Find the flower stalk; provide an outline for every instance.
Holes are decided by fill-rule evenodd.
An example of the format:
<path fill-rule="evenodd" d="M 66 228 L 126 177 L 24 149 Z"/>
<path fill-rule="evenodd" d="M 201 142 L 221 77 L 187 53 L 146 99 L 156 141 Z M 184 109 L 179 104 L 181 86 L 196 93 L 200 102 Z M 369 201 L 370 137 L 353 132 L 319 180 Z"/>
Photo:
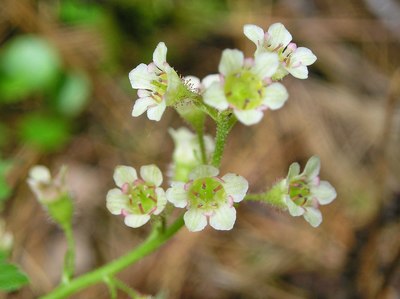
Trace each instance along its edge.
<path fill-rule="evenodd" d="M 85 288 L 103 281 L 107 277 L 111 277 L 122 270 L 133 264 L 145 256 L 151 253 L 157 249 L 178 232 L 184 224 L 183 217 L 182 215 L 170 226 L 166 229 L 164 233 L 157 233 L 148 237 L 143 243 L 127 254 L 93 271 L 71 280 L 68 284 L 60 285 L 48 294 L 39 299 L 55 299 L 66 298 L 71 295 L 76 293 Z"/>

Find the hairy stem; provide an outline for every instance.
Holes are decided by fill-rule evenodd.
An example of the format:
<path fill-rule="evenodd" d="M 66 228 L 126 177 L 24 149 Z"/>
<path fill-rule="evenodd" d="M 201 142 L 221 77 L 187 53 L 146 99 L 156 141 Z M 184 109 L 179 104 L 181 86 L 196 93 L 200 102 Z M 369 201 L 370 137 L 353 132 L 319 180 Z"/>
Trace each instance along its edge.
<path fill-rule="evenodd" d="M 74 279 L 67 284 L 58 286 L 58 287 L 48 294 L 40 298 L 42 299 L 53 299 L 64 298 L 90 286 L 103 281 L 107 277 L 111 277 L 122 270 L 138 261 L 140 259 L 156 250 L 180 230 L 184 223 L 182 215 L 169 227 L 166 229 L 164 233 L 153 234 L 140 245 L 132 251 L 125 255 L 99 268 Z"/>
<path fill-rule="evenodd" d="M 217 127 L 215 141 L 215 148 L 212 160 L 212 165 L 218 168 L 219 168 L 221 163 L 222 157 L 224 150 L 227 137 L 230 131 L 236 122 L 236 119 L 232 114 L 220 113 L 217 120 Z"/>
<path fill-rule="evenodd" d="M 63 226 L 63 228 L 65 235 L 67 243 L 67 249 L 64 260 L 64 266 L 62 278 L 62 282 L 65 284 L 68 284 L 72 278 L 74 274 L 75 264 L 75 243 L 72 228 L 70 224 Z"/>

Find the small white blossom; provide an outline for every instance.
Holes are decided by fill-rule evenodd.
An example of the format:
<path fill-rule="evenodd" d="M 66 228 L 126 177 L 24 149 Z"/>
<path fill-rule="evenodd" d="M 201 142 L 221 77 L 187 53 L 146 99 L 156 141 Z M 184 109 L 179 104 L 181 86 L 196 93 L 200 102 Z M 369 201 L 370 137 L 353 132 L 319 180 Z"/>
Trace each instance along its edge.
<path fill-rule="evenodd" d="M 174 162 L 191 166 L 197 166 L 202 164 L 201 153 L 199 142 L 197 135 L 193 133 L 188 129 L 184 127 L 177 129 L 170 128 L 169 132 L 172 137 L 174 141 L 175 147 L 173 154 L 173 158 Z M 214 142 L 211 136 L 205 134 L 204 138 L 204 142 L 206 154 L 209 158 L 214 149 Z"/>
<path fill-rule="evenodd" d="M 176 182 L 172 183 L 172 187 L 167 190 L 167 199 L 177 207 L 182 208 L 187 208 L 187 212 L 184 215 L 185 224 L 189 231 L 195 232 L 204 229 L 208 222 L 214 228 L 218 230 L 228 230 L 232 229 L 236 219 L 236 211 L 233 204 L 243 200 L 248 189 L 248 182 L 242 177 L 236 174 L 229 173 L 220 178 L 217 176 L 219 172 L 217 168 L 207 165 L 200 165 L 193 170 L 189 176 L 190 181 L 186 183 L 180 182 Z"/>
<path fill-rule="evenodd" d="M 292 216 L 299 216 L 303 215 L 306 221 L 310 223 L 314 227 L 319 226 L 322 221 L 322 215 L 319 209 L 318 210 L 319 205 L 326 205 L 332 202 L 336 197 L 336 192 L 330 183 L 319 179 L 320 161 L 318 157 L 312 156 L 308 161 L 302 173 L 300 173 L 300 167 L 298 163 L 291 164 L 287 177 L 280 182 L 283 196 L 282 200 Z"/>
<path fill-rule="evenodd" d="M 13 238 L 12 234 L 5 230 L 5 221 L 2 219 L 0 219 L 0 252 L 7 252 L 11 251 L 13 244 Z"/>
<path fill-rule="evenodd" d="M 107 195 L 106 202 L 108 210 L 115 215 L 122 215 L 125 217 L 124 221 L 126 225 L 134 228 L 142 226 L 149 221 L 152 214 L 157 215 L 162 212 L 166 204 L 165 192 L 160 186 L 163 180 L 162 174 L 159 168 L 154 165 L 148 165 L 140 167 L 140 175 L 142 179 L 138 178 L 135 168 L 127 166 L 117 166 L 114 172 L 113 178 L 118 188 L 110 189 Z"/>
<path fill-rule="evenodd" d="M 169 101 L 173 101 L 179 89 L 183 84 L 175 70 L 166 62 L 167 48 L 164 42 L 160 42 L 157 46 L 153 54 L 153 62 L 148 65 L 141 63 L 129 73 L 129 78 L 133 89 L 138 89 L 138 95 L 139 99 L 136 101 L 132 112 L 132 116 L 136 117 L 147 111 L 147 115 L 150 120 L 159 121 L 163 114 Z"/>
<path fill-rule="evenodd" d="M 57 200 L 61 197 L 67 193 L 66 183 L 65 181 L 66 167 L 62 167 L 56 177 L 52 178 L 49 170 L 46 166 L 38 165 L 31 168 L 29 172 L 29 176 L 27 182 L 33 192 L 39 201 L 45 203 L 49 203 Z"/>
<path fill-rule="evenodd" d="M 270 53 L 277 53 L 279 56 L 280 65 L 277 71 L 273 76 L 274 79 L 280 79 L 289 73 L 295 77 L 301 79 L 306 79 L 308 76 L 308 66 L 314 63 L 317 59 L 310 49 L 303 47 L 297 47 L 296 43 L 291 43 L 292 37 L 288 30 L 280 23 L 274 23 L 269 28 L 267 32 L 266 32 L 261 28 L 255 25 L 249 24 L 244 26 L 244 34 L 257 46 L 256 55 L 267 52 Z"/>
<path fill-rule="evenodd" d="M 223 52 L 219 66 L 220 78 L 213 75 L 206 77 L 203 81 L 205 85 L 209 85 L 206 89 L 203 96 L 205 103 L 221 111 L 231 108 L 239 121 L 246 125 L 252 125 L 257 123 L 263 118 L 263 110 L 268 109 L 276 110 L 282 107 L 288 98 L 288 94 L 286 89 L 281 83 L 271 83 L 270 77 L 276 72 L 279 64 L 278 55 L 274 53 L 263 53 L 255 57 L 255 59 L 244 59 L 243 53 L 238 50 L 226 49 Z"/>

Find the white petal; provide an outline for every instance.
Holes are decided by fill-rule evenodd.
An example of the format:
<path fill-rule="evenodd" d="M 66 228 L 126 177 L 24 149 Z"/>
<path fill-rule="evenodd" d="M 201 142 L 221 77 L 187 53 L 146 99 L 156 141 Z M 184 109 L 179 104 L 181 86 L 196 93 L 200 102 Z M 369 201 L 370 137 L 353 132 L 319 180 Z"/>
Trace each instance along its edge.
<path fill-rule="evenodd" d="M 206 89 L 203 96 L 204 102 L 208 105 L 213 107 L 221 111 L 225 110 L 228 108 L 229 104 L 227 101 L 223 88 L 220 84 L 219 82 L 214 82 Z"/>
<path fill-rule="evenodd" d="M 293 178 L 298 175 L 299 175 L 300 171 L 300 165 L 296 162 L 290 165 L 287 177 L 288 181 L 289 180 Z"/>
<path fill-rule="evenodd" d="M 213 214 L 210 218 L 210 225 L 214 228 L 218 230 L 230 230 L 232 229 L 236 219 L 236 212 L 235 208 L 230 206 L 231 205 L 222 205 L 217 209 L 215 210 L 215 214 Z"/>
<path fill-rule="evenodd" d="M 236 110 L 235 108 L 234 113 L 240 122 L 246 125 L 253 125 L 261 121 L 261 120 L 263 116 L 263 112 L 259 110 L 254 109 L 252 110 Z"/>
<path fill-rule="evenodd" d="M 147 110 L 149 106 L 155 105 L 156 103 L 152 98 L 148 97 L 146 98 L 141 98 L 137 99 L 135 103 L 133 108 L 132 115 L 134 117 L 140 116 L 142 114 Z"/>
<path fill-rule="evenodd" d="M 129 73 L 129 78 L 133 89 L 150 89 L 150 91 L 153 87 L 151 83 L 153 80 L 157 80 L 157 76 L 153 73 L 149 72 L 148 69 L 147 65 L 142 63 L 143 64 L 140 64 L 134 69 Z"/>
<path fill-rule="evenodd" d="M 227 194 L 233 197 L 233 201 L 236 202 L 240 202 L 245 196 L 247 192 L 249 185 L 247 180 L 241 176 L 232 173 L 228 173 L 222 177 L 222 179 L 225 183 L 224 182 L 223 186 Z"/>
<path fill-rule="evenodd" d="M 221 60 L 219 64 L 219 68 L 218 68 L 220 73 L 226 76 L 232 73 L 234 73 L 242 69 L 244 60 L 244 53 L 236 49 L 225 49 L 222 54 Z"/>
<path fill-rule="evenodd" d="M 311 188 L 312 195 L 316 197 L 318 201 L 321 205 L 325 205 L 330 203 L 336 198 L 337 194 L 335 189 L 329 182 L 325 181 L 321 181 L 318 186 L 314 187 Z"/>
<path fill-rule="evenodd" d="M 311 226 L 316 227 L 320 225 L 322 221 L 322 216 L 321 212 L 318 209 L 310 207 L 305 209 L 307 210 L 306 211 L 303 216 L 305 220 L 310 223 Z"/>
<path fill-rule="evenodd" d="M 29 177 L 34 181 L 37 183 L 50 183 L 51 181 L 51 175 L 49 169 L 46 167 L 41 165 L 37 165 L 37 166 L 32 167 L 29 172 Z"/>
<path fill-rule="evenodd" d="M 166 192 L 166 197 L 168 201 L 172 203 L 175 207 L 182 208 L 186 207 L 188 202 L 187 201 L 187 193 L 185 189 L 184 190 L 185 183 L 181 182 L 174 182 L 171 184 L 171 188 L 169 188 Z"/>
<path fill-rule="evenodd" d="M 299 63 L 306 66 L 313 64 L 317 59 L 317 58 L 310 49 L 303 47 L 299 47 L 293 52 L 290 58 L 291 62 L 291 64 L 295 65 Z"/>
<path fill-rule="evenodd" d="M 167 201 L 165 191 L 161 188 L 156 188 L 155 193 L 156 191 L 157 199 L 157 207 L 155 211 L 154 212 L 155 215 L 159 215 L 164 209 L 166 205 Z"/>
<path fill-rule="evenodd" d="M 264 30 L 258 26 L 251 24 L 245 24 L 243 28 L 244 35 L 248 38 L 254 43 L 255 43 L 257 47 L 261 45 L 263 45 L 262 44 L 264 40 Z"/>
<path fill-rule="evenodd" d="M 268 30 L 269 37 L 268 42 L 271 46 L 272 50 L 278 47 L 285 47 L 289 44 L 292 39 L 292 37 L 288 30 L 285 28 L 283 24 L 279 23 L 275 23 L 270 26 Z"/>
<path fill-rule="evenodd" d="M 106 206 L 109 211 L 113 214 L 116 215 L 120 215 L 122 210 L 123 209 L 127 210 L 128 208 L 128 204 L 129 200 L 128 196 L 122 193 L 120 189 L 115 188 L 110 190 L 109 190 L 106 197 Z"/>
<path fill-rule="evenodd" d="M 207 220 L 206 217 L 200 210 L 196 209 L 189 209 L 184 215 L 184 220 L 185 224 L 189 231 L 195 232 L 203 230 L 207 224 Z"/>
<path fill-rule="evenodd" d="M 304 208 L 297 205 L 291 200 L 289 196 L 285 196 L 284 200 L 288 208 L 289 212 L 291 216 L 298 216 L 303 215 L 305 211 Z"/>
<path fill-rule="evenodd" d="M 163 180 L 163 178 L 161 170 L 156 166 L 152 164 L 153 165 L 146 165 L 141 167 L 140 170 L 140 175 L 144 181 L 148 182 L 155 185 L 156 187 L 160 186 Z"/>
<path fill-rule="evenodd" d="M 285 68 L 290 74 L 296 78 L 301 79 L 307 79 L 308 77 L 308 71 L 307 66 L 301 65 L 300 65 L 293 67 L 294 66 L 285 67 Z"/>
<path fill-rule="evenodd" d="M 150 107 L 147 111 L 147 115 L 150 120 L 159 121 L 161 118 L 166 108 L 166 106 L 165 101 L 162 101 L 162 102 L 158 104 L 153 107 Z"/>
<path fill-rule="evenodd" d="M 279 59 L 277 53 L 272 53 L 266 52 L 260 54 L 255 57 L 254 65 L 252 68 L 252 72 L 256 74 L 261 78 L 265 78 L 270 77 L 275 73 L 278 68 L 279 64 Z"/>
<path fill-rule="evenodd" d="M 124 222 L 127 226 L 134 228 L 140 227 L 141 226 L 148 222 L 150 220 L 150 216 L 146 214 L 144 215 L 130 214 L 125 217 Z"/>
<path fill-rule="evenodd" d="M 218 83 L 220 82 L 220 75 L 218 74 L 210 74 L 212 75 L 207 75 L 206 77 L 202 79 L 201 84 L 203 88 L 208 88 L 211 84 L 215 82 Z"/>
<path fill-rule="evenodd" d="M 193 169 L 191 173 L 189 175 L 189 179 L 192 180 L 208 177 L 213 177 L 218 175 L 219 171 L 218 169 L 210 165 L 200 165 Z"/>
<path fill-rule="evenodd" d="M 113 176 L 113 178 L 115 182 L 118 187 L 121 187 L 126 183 L 132 184 L 137 178 L 137 173 L 134 167 L 120 165 L 115 168 L 115 170 Z"/>
<path fill-rule="evenodd" d="M 319 157 L 315 156 L 312 156 L 307 162 L 303 172 L 303 174 L 307 176 L 308 180 L 311 181 L 316 177 L 317 177 L 320 171 L 320 161 Z"/>
<path fill-rule="evenodd" d="M 266 87 L 265 92 L 265 96 L 263 102 L 266 106 L 272 110 L 276 110 L 282 107 L 287 100 L 288 98 L 288 93 L 286 89 L 282 84 L 278 83 L 273 83 Z"/>
<path fill-rule="evenodd" d="M 148 90 L 144 89 L 139 89 L 137 92 L 138 97 L 142 98 L 149 97 L 151 96 L 152 92 Z"/>
<path fill-rule="evenodd" d="M 166 62 L 167 48 L 164 42 L 160 42 L 153 53 L 153 60 L 156 66 L 161 69 L 164 70 L 164 66 Z"/>

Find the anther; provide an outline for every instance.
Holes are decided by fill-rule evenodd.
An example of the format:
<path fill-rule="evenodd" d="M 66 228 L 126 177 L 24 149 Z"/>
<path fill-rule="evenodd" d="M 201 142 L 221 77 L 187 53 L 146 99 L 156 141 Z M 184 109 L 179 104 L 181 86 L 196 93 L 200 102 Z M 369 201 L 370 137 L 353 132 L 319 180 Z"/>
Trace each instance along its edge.
<path fill-rule="evenodd" d="M 222 189 L 223 188 L 222 185 L 218 185 L 217 187 L 213 189 L 214 194 L 215 193 Z"/>

